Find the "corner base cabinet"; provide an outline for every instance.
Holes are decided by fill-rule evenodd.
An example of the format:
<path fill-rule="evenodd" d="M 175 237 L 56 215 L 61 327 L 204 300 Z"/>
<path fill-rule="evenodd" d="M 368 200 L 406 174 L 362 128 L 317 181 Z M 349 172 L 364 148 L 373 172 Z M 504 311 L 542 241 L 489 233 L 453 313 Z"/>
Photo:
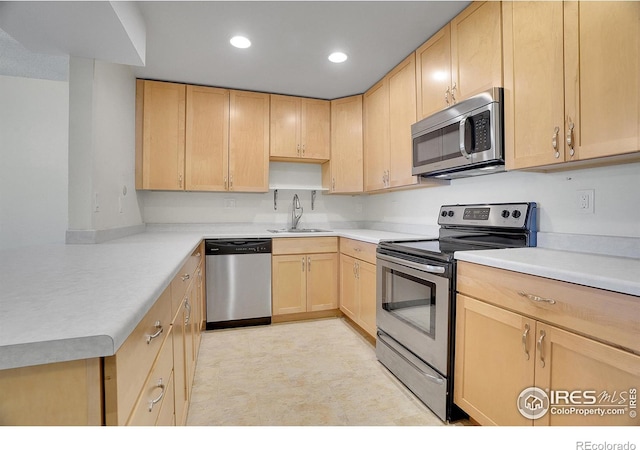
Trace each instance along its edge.
<path fill-rule="evenodd" d="M 634 318 L 640 317 L 640 303 L 636 297 L 463 262 L 459 262 L 458 269 L 454 402 L 481 425 L 521 425 L 603 426 L 640 425 L 637 415 L 637 391 L 640 386 L 640 345 L 637 339 L 640 325 Z"/>
<path fill-rule="evenodd" d="M 345 238 L 340 238 L 340 310 L 367 333 L 370 337 L 375 338 L 376 332 L 376 245 Z"/>

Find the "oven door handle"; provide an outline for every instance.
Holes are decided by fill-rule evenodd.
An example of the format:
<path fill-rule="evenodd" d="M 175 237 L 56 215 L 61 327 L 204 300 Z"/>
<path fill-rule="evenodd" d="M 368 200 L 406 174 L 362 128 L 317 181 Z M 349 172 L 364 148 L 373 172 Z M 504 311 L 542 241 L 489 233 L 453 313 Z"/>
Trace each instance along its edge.
<path fill-rule="evenodd" d="M 399 352 L 394 349 L 385 339 L 386 333 L 379 330 L 377 332 L 378 340 L 390 349 L 394 351 L 395 354 L 403 359 L 407 363 L 410 365 L 421 374 L 433 382 L 439 384 L 444 384 L 445 380 L 444 378 L 438 377 L 428 373 L 423 370 L 405 356 Z"/>
<path fill-rule="evenodd" d="M 445 274 L 446 268 L 442 266 L 438 266 L 434 265 L 417 263 L 412 261 L 385 255 L 378 254 L 377 257 L 379 259 L 397 264 L 407 266 L 419 270 L 431 273 L 438 274 Z"/>

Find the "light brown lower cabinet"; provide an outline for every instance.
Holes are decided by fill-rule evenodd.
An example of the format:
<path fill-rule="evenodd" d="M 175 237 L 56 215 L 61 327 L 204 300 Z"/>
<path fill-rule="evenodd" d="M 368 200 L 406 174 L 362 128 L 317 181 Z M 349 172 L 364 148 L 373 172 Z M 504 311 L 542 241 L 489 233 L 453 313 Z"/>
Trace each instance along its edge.
<path fill-rule="evenodd" d="M 640 386 L 640 359 L 635 348 L 617 348 L 637 334 L 637 322 L 640 306 L 637 298 L 528 275 L 461 262 L 458 266 L 458 285 L 456 326 L 454 402 L 482 425 L 562 425 L 567 426 L 640 425 L 637 415 L 637 391 Z M 605 320 L 611 335 L 584 335 L 582 321 L 590 325 L 593 334 Z M 531 388 L 537 388 L 547 396 L 537 393 L 530 397 Z M 600 317 L 598 308 L 604 308 L 606 315 Z"/>
<path fill-rule="evenodd" d="M 204 254 L 202 244 L 197 247 L 171 283 L 158 298 L 154 304 L 114 355 L 106 357 L 38 365 L 0 371 L 0 425 L 26 425 L 37 426 L 60 425 L 70 426 L 85 425 L 185 425 L 204 318 Z"/>
<path fill-rule="evenodd" d="M 272 251 L 272 310 L 274 316 L 289 314 L 334 310 L 338 308 L 338 272 L 337 237 L 320 237 L 318 238 L 294 238 L 274 239 Z"/>
<path fill-rule="evenodd" d="M 375 253 L 376 245 L 345 238 L 340 238 L 340 310 L 372 337 L 376 337 L 376 276 Z"/>

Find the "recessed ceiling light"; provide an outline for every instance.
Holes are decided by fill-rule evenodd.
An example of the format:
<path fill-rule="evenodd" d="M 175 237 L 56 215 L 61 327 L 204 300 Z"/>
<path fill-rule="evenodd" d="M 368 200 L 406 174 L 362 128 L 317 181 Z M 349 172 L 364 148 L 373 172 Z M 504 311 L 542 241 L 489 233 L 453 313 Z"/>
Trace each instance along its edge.
<path fill-rule="evenodd" d="M 243 48 L 241 49 L 247 48 L 251 46 L 251 41 L 247 38 L 243 36 L 235 36 L 230 39 L 231 46 L 232 45 L 238 48 Z"/>
<path fill-rule="evenodd" d="M 331 54 L 330 54 L 328 58 L 331 62 L 337 63 L 341 63 L 347 60 L 347 58 L 348 58 L 346 54 L 342 52 L 335 52 Z"/>

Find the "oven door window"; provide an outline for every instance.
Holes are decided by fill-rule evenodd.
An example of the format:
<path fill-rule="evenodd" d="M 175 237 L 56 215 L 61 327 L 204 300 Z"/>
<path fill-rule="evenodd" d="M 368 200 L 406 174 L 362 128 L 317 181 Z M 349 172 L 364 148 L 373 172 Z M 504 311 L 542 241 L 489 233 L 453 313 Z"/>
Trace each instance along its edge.
<path fill-rule="evenodd" d="M 429 281 L 404 272 L 384 267 L 382 282 L 382 308 L 396 318 L 425 334 L 435 339 L 436 333 L 436 285 Z"/>

